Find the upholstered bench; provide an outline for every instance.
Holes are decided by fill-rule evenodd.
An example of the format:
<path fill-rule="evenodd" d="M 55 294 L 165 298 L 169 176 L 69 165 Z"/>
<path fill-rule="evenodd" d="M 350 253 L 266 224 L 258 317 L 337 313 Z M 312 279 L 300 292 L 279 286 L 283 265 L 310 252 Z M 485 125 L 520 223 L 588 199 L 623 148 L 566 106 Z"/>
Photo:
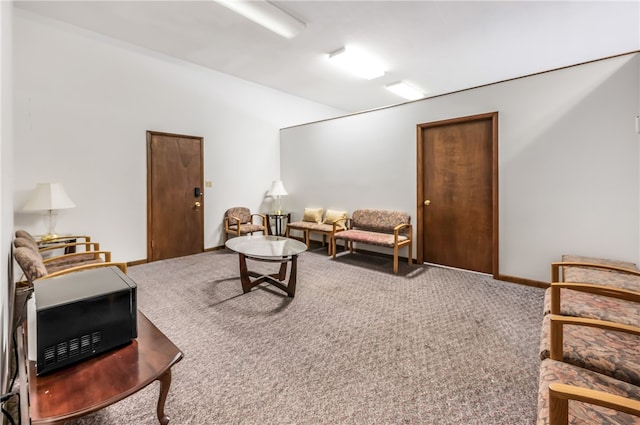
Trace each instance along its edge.
<path fill-rule="evenodd" d="M 323 246 L 327 241 L 327 237 L 329 237 L 328 252 L 329 256 L 332 252 L 332 246 L 331 242 L 333 235 L 345 229 L 345 223 L 348 215 L 346 211 L 335 211 L 328 208 L 325 214 L 324 219 L 322 218 L 323 208 L 305 208 L 302 220 L 287 224 L 285 236 L 290 238 L 290 230 L 302 231 L 304 235 L 304 241 L 309 249 L 310 243 L 310 234 L 315 233 L 322 235 L 322 240 Z"/>
<path fill-rule="evenodd" d="M 347 229 L 334 234 L 331 241 L 333 258 L 336 258 L 337 240 L 344 240 L 345 248 L 349 247 L 349 251 L 353 253 L 353 243 L 366 244 L 384 247 L 393 248 L 393 272 L 398 273 L 398 252 L 401 247 L 408 246 L 408 264 L 412 265 L 412 227 L 409 214 L 401 211 L 369 209 L 358 209 L 353 212 L 352 217 L 347 219 Z"/>

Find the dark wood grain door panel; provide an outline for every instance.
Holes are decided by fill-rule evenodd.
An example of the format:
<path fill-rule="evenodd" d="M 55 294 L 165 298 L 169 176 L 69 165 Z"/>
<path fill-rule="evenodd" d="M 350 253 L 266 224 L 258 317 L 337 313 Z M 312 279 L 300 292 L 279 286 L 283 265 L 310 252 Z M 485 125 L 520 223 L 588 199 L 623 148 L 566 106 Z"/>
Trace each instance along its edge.
<path fill-rule="evenodd" d="M 493 274 L 496 270 L 497 232 L 497 147 L 495 134 L 497 114 L 484 115 L 420 125 L 418 129 L 419 147 L 418 240 L 419 246 L 418 258 L 425 262 Z"/>
<path fill-rule="evenodd" d="M 204 225 L 203 172 L 203 138 L 153 132 L 147 132 L 148 166 L 148 257 L 149 261 L 171 258 L 203 252 L 204 248 Z M 196 196 L 194 188 L 200 188 L 200 196 Z"/>

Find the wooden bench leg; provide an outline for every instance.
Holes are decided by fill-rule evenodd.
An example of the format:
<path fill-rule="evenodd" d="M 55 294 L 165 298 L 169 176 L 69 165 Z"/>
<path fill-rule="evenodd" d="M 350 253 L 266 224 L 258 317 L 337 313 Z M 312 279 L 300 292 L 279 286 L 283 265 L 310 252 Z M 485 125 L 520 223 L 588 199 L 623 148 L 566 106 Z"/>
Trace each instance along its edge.
<path fill-rule="evenodd" d="M 398 246 L 396 245 L 394 246 L 393 263 L 393 272 L 396 273 L 398 272 Z"/>

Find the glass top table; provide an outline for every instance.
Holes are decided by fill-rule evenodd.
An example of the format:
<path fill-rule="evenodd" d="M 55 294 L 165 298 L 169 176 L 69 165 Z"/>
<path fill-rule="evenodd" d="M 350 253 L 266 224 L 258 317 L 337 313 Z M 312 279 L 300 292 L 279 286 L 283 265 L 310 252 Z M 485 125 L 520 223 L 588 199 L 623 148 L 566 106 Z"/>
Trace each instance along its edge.
<path fill-rule="evenodd" d="M 237 237 L 227 240 L 225 247 L 239 254 L 240 274 L 243 292 L 248 293 L 254 287 L 264 282 L 272 284 L 285 292 L 291 297 L 295 295 L 297 272 L 297 256 L 307 249 L 306 244 L 294 239 L 277 236 L 251 235 Z M 250 271 L 247 267 L 247 258 L 258 261 L 275 262 L 282 264 L 278 273 L 265 275 Z M 286 278 L 288 262 L 292 264 L 289 274 L 289 279 L 286 286 L 282 283 Z M 251 281 L 251 277 L 258 278 Z"/>
<path fill-rule="evenodd" d="M 294 255 L 298 255 L 307 249 L 306 245 L 298 240 L 277 236 L 249 235 L 229 239 L 224 245 L 231 250 L 253 258 L 262 258 L 267 259 L 287 257 Z"/>

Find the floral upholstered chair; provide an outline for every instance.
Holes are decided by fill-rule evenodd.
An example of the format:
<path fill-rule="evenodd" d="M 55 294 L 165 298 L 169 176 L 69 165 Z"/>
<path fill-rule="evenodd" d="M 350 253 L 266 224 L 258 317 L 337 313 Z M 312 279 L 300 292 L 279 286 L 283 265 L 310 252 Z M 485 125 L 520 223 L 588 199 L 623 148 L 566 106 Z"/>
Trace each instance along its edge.
<path fill-rule="evenodd" d="M 265 215 L 256 213 L 252 214 L 248 208 L 244 207 L 234 207 L 227 210 L 224 217 L 225 241 L 228 239 L 229 235 L 241 236 L 242 235 L 252 234 L 256 232 L 262 232 L 265 236 L 267 233 L 267 220 Z M 261 223 L 255 223 L 257 217 Z"/>
<path fill-rule="evenodd" d="M 68 273 L 99 267 L 118 266 L 125 274 L 127 269 L 126 263 L 102 262 L 85 264 L 72 266 L 52 272 L 47 269 L 42 258 L 38 253 L 27 247 L 18 247 L 13 250 L 14 258 L 22 270 L 27 281 L 32 285 L 35 280 L 53 277 Z"/>
<path fill-rule="evenodd" d="M 13 242 L 15 248 L 27 248 L 32 250 L 34 254 L 41 257 L 43 264 L 49 273 L 81 265 L 106 262 L 111 262 L 111 252 L 99 250 L 99 244 L 90 242 L 67 244 L 59 244 L 52 248 L 62 249 L 68 246 L 74 246 L 74 251 L 76 245 L 83 245 L 86 251 L 67 253 L 61 255 L 51 254 L 53 255 L 45 258 L 45 252 L 50 248 L 39 249 L 38 245 L 32 240 L 24 237 L 16 237 Z"/>

